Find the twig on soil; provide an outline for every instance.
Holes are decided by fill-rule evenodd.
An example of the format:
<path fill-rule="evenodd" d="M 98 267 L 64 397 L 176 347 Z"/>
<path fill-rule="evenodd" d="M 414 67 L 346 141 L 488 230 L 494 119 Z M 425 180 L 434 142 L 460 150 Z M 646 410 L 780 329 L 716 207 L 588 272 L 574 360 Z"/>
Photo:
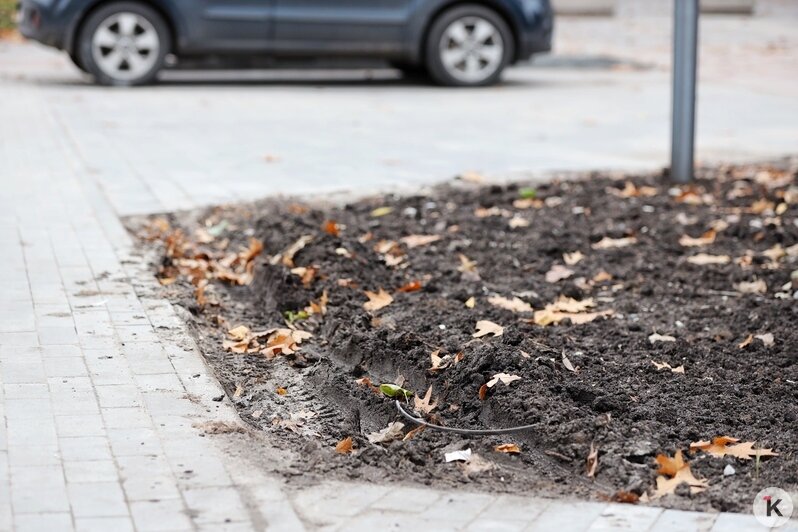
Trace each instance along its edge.
<path fill-rule="evenodd" d="M 536 425 L 527 425 L 498 429 L 462 429 L 450 427 L 446 427 L 429 423 L 422 419 L 413 416 L 404 409 L 399 401 L 395 401 L 397 409 L 403 417 L 412 422 L 429 428 L 452 433 L 467 435 L 491 435 L 513 433 L 536 429 Z"/>

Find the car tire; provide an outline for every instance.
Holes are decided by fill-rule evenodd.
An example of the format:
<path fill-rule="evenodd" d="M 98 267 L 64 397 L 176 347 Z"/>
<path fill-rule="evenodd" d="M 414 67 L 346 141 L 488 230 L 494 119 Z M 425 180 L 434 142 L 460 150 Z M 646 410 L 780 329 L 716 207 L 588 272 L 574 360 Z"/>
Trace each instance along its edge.
<path fill-rule="evenodd" d="M 69 57 L 72 63 L 82 72 L 86 73 L 88 72 L 85 66 L 81 63 L 80 59 L 77 54 L 73 53 L 68 53 Z"/>
<path fill-rule="evenodd" d="M 425 55 L 427 68 L 434 81 L 441 85 L 472 87 L 492 85 L 499 80 L 505 67 L 512 61 L 515 48 L 513 34 L 504 19 L 493 10 L 477 5 L 462 5 L 445 11 L 433 23 L 426 38 Z"/>
<path fill-rule="evenodd" d="M 81 29 L 77 44 L 77 56 L 80 62 L 99 84 L 114 86 L 133 86 L 152 83 L 163 66 L 167 55 L 170 51 L 171 37 L 169 28 L 162 16 L 150 7 L 136 2 L 114 2 L 102 6 L 88 16 Z"/>

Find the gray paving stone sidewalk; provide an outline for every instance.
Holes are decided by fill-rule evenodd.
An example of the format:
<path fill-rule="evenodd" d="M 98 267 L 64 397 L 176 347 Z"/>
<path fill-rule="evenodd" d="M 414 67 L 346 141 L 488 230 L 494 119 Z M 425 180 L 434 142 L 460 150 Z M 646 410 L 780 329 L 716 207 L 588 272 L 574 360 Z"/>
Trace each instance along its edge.
<path fill-rule="evenodd" d="M 521 125 L 509 126 L 505 136 L 521 139 L 513 148 L 524 149 L 538 140 L 544 146 L 505 165 L 504 136 L 486 140 L 484 154 L 476 156 L 465 140 L 480 130 L 466 127 L 466 135 L 433 143 L 431 150 L 442 149 L 441 156 L 405 169 L 393 156 L 423 148 L 412 139 L 386 150 L 397 116 L 423 112 L 445 100 L 452 106 L 446 120 L 470 106 L 470 100 L 426 89 L 410 89 L 412 101 L 395 97 L 409 88 L 389 86 L 372 95 L 356 84 L 329 97 L 315 87 L 272 88 L 271 95 L 287 102 L 286 115 L 261 123 L 250 117 L 262 118 L 275 107 L 256 87 L 175 87 L 113 92 L 78 85 L 79 77 L 60 59 L 30 46 L 0 47 L 0 63 L 17 74 L 0 76 L 0 344 L 0 531 L 311 530 L 510 530 L 763 531 L 752 516 L 675 511 L 658 508 L 440 490 L 419 487 L 330 482 L 296 489 L 268 473 L 239 449 L 257 447 L 257 435 L 202 436 L 202 423 L 239 420 L 223 394 L 170 303 L 151 296 L 153 281 L 119 219 L 120 215 L 190 207 L 283 191 L 287 176 L 301 176 L 301 192 L 377 183 L 422 182 L 420 175 L 450 177 L 452 157 L 461 156 L 471 165 L 542 168 L 558 160 L 584 167 L 602 151 L 601 166 L 635 167 L 652 157 L 648 142 L 662 133 L 660 126 L 639 128 L 643 138 L 617 144 L 617 153 L 609 155 L 606 141 L 587 149 L 582 107 L 564 111 L 573 124 L 560 128 L 561 116 L 544 109 L 537 113 L 558 142 L 521 133 Z M 744 141 L 758 135 L 775 141 L 764 152 L 753 150 L 745 154 L 768 154 L 795 139 L 795 100 L 777 91 L 771 100 L 759 99 L 766 117 L 749 136 L 735 129 Z M 645 98 L 667 96 L 657 72 L 619 81 L 604 72 L 590 76 L 600 94 L 615 99 L 642 91 Z M 331 143 L 333 128 L 303 144 L 300 133 L 320 118 L 316 113 L 296 114 L 308 99 L 328 109 L 323 120 L 345 125 L 355 143 L 340 154 Z M 542 74 L 541 92 L 563 103 L 579 95 L 583 72 Z M 264 123 L 289 130 L 289 143 L 269 135 L 289 164 L 274 171 L 261 159 L 271 148 L 257 140 Z M 387 109 L 388 118 L 365 130 L 347 116 L 364 110 Z M 518 88 L 535 84 L 523 72 L 505 91 L 512 104 L 527 96 Z M 623 120 L 599 113 L 603 136 L 617 134 Z M 197 117 L 200 126 L 164 122 L 158 117 L 167 107 L 184 119 Z M 492 102 L 483 92 L 478 101 L 499 115 L 512 108 Z M 708 145 L 726 148 L 716 131 Z M 225 138 L 225 128 L 240 127 L 234 139 Z M 730 101 L 740 94 L 715 92 Z M 575 95 L 557 96 L 563 87 Z M 385 169 L 399 166 L 387 179 Z M 502 131 L 495 119 L 488 127 Z"/>

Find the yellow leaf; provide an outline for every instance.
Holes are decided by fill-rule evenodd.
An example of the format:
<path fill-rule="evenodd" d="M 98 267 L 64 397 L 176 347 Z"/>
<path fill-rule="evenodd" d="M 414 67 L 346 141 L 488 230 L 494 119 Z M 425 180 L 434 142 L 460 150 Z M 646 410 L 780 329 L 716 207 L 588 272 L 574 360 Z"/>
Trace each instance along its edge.
<path fill-rule="evenodd" d="M 674 492 L 677 486 L 683 483 L 688 483 L 691 493 L 697 493 L 705 490 L 708 486 L 707 480 L 703 479 L 697 479 L 693 474 L 689 465 L 685 462 L 681 451 L 677 451 L 673 458 L 661 454 L 656 456 L 656 462 L 660 465 L 657 472 L 659 475 L 656 480 L 656 488 L 652 496 L 655 499 Z"/>
<path fill-rule="evenodd" d="M 475 307 L 476 299 L 472 296 L 466 300 L 464 304 L 467 308 L 472 309 Z"/>
<path fill-rule="evenodd" d="M 695 451 L 700 450 L 717 457 L 730 456 L 746 460 L 756 457 L 767 456 L 778 456 L 778 453 L 772 452 L 772 449 L 753 449 L 754 442 L 748 442 L 738 443 L 739 439 L 726 436 L 718 436 L 711 441 L 702 441 L 691 443 L 690 450 Z"/>
<path fill-rule="evenodd" d="M 391 213 L 393 210 L 392 208 L 387 206 L 382 206 L 384 207 L 379 207 L 370 212 L 372 217 L 381 217 Z"/>

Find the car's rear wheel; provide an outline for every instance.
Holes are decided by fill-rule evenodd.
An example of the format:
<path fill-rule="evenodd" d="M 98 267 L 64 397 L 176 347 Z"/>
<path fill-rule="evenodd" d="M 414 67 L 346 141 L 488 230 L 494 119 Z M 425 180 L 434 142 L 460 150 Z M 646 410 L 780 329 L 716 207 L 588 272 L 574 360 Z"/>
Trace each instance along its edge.
<path fill-rule="evenodd" d="M 451 86 L 483 86 L 493 84 L 499 80 L 503 70 L 513 57 L 514 51 L 513 35 L 506 23 L 496 12 L 478 5 L 466 5 L 453 8 L 445 12 L 436 19 L 431 28 L 426 43 L 426 63 L 431 76 L 438 83 Z"/>
<path fill-rule="evenodd" d="M 95 78 L 97 82 L 106 85 L 129 86 L 145 84 L 153 81 L 164 64 L 170 45 L 170 33 L 167 24 L 159 14 L 148 6 L 133 2 L 117 2 L 103 6 L 89 16 L 82 27 L 78 44 L 78 57 L 81 63 Z"/>

